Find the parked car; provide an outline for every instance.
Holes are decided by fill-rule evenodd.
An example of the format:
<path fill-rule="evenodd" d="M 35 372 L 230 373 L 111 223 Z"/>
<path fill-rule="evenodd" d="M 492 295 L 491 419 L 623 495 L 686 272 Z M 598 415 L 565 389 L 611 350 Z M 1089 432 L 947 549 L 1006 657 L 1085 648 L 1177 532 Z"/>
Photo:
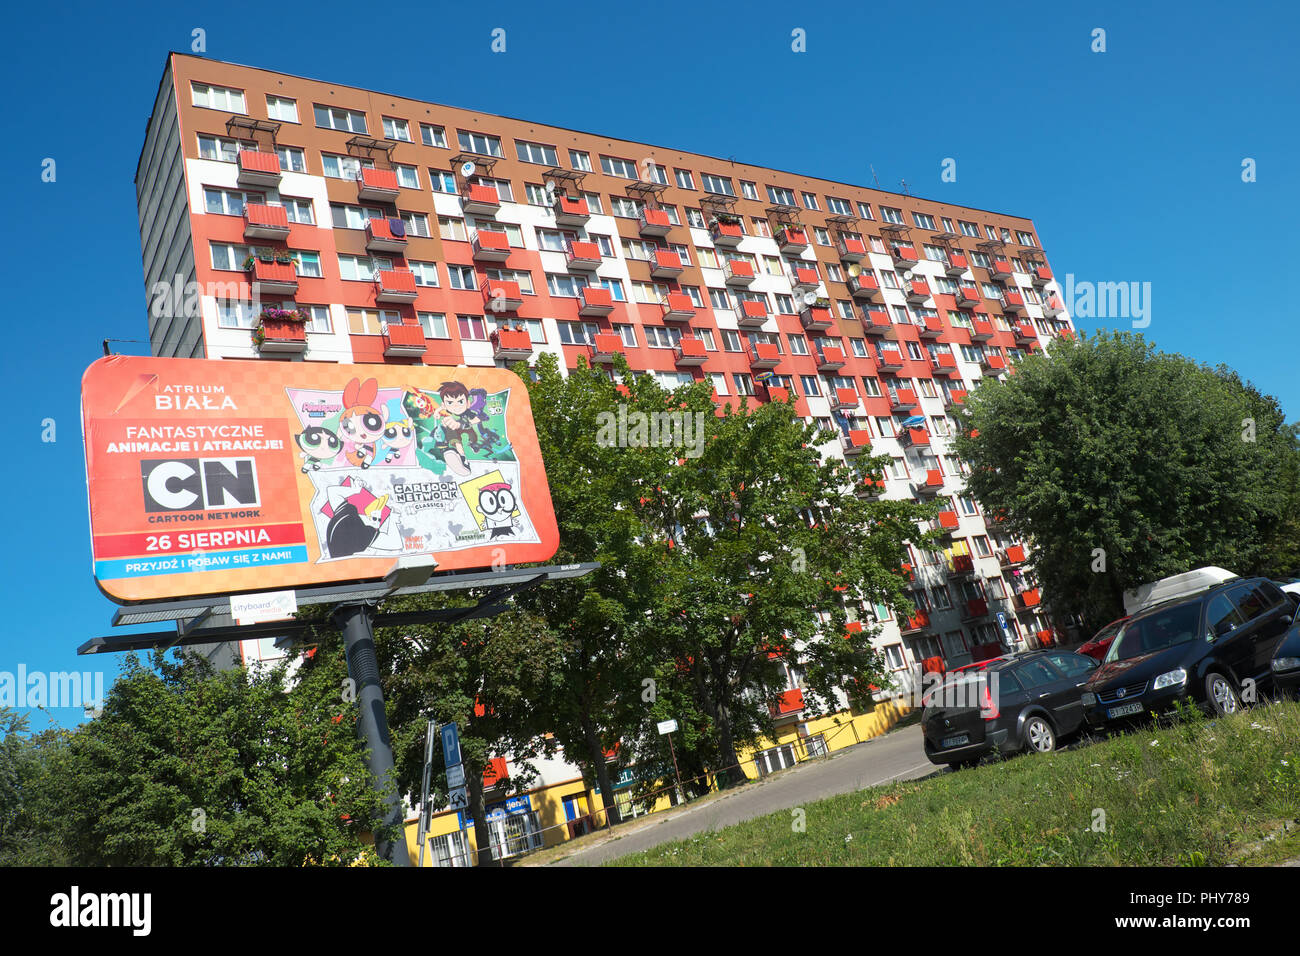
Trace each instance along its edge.
<path fill-rule="evenodd" d="M 1272 659 L 1294 616 L 1291 603 L 1276 585 L 1264 578 L 1236 578 L 1207 586 L 1198 591 L 1152 605 L 1136 612 L 1115 637 L 1100 668 L 1089 678 L 1083 697 L 1086 720 L 1093 728 L 1106 728 L 1144 718 L 1147 714 L 1166 715 L 1176 710 L 1177 701 L 1192 701 L 1211 713 L 1228 714 L 1241 707 L 1241 690 L 1249 678 L 1261 690 L 1273 684 Z"/>
<path fill-rule="evenodd" d="M 994 664 L 1008 659 L 1008 655 L 1004 654 L 999 656 L 980 661 L 969 663 L 953 669 L 949 673 L 981 671 L 986 669 Z"/>
<path fill-rule="evenodd" d="M 1077 652 L 1094 658 L 1099 662 L 1103 661 L 1111 643 L 1125 621 L 1129 621 L 1129 617 L 1125 616 L 1112 622 L 1101 629 L 1089 640 L 1078 648 Z"/>
<path fill-rule="evenodd" d="M 1284 635 L 1277 648 L 1270 663 L 1275 690 L 1280 694 L 1290 696 L 1300 696 L 1300 606 L 1293 615 L 1291 625 Z"/>
<path fill-rule="evenodd" d="M 981 670 L 956 672 L 924 698 L 921 719 L 925 753 L 932 763 L 957 767 L 975 766 L 989 752 L 1051 752 L 1059 742 L 1080 730 L 1084 724 L 1081 695 L 1088 676 L 1099 666 L 1095 659 L 1067 651 L 1026 651 L 1001 657 Z"/>

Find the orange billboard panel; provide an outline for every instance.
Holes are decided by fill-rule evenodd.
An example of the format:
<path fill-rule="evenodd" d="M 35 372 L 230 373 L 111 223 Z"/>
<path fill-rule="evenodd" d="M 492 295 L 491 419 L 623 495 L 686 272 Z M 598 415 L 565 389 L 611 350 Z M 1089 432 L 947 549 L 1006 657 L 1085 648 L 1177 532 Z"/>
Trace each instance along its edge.
<path fill-rule="evenodd" d="M 111 356 L 94 362 L 83 376 L 82 407 L 95 579 L 109 598 L 126 603 L 380 579 L 404 556 L 432 555 L 441 571 L 546 561 L 557 551 L 558 532 L 526 387 L 507 369 L 359 365 Z"/>

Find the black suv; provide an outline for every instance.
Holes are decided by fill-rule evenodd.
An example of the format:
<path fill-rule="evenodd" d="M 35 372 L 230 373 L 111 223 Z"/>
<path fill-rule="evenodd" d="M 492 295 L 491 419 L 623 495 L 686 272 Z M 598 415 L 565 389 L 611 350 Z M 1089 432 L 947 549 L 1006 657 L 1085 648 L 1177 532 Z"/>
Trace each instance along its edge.
<path fill-rule="evenodd" d="M 955 672 L 923 698 L 921 721 L 926 756 L 934 763 L 960 767 L 973 766 L 989 752 L 1049 752 L 1056 749 L 1057 741 L 1078 731 L 1084 723 L 1081 695 L 1085 684 L 1099 664 L 1093 657 L 1062 651 L 1033 651 L 1010 655 L 993 662 L 982 671 Z"/>
<path fill-rule="evenodd" d="M 1263 578 L 1233 579 L 1188 595 L 1163 602 L 1135 613 L 1113 641 L 1100 668 L 1088 680 L 1084 695 L 1084 708 L 1088 724 L 1099 729 L 1140 719 L 1150 713 L 1165 715 L 1176 709 L 1176 701 L 1192 701 L 1210 713 L 1227 714 L 1239 709 L 1247 681 L 1261 691 L 1272 684 L 1272 658 L 1292 619 L 1292 604 L 1275 584 Z"/>

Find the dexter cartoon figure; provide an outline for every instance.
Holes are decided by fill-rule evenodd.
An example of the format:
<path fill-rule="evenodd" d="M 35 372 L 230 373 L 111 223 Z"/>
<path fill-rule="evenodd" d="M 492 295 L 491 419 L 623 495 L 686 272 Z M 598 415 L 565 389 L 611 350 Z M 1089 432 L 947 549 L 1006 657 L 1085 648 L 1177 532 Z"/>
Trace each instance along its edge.
<path fill-rule="evenodd" d="M 490 538 L 513 535 L 519 528 L 518 520 L 513 516 L 517 506 L 516 496 L 508 482 L 497 482 L 485 486 L 480 490 L 478 500 L 479 511 L 483 514 L 485 528 L 490 529 Z"/>

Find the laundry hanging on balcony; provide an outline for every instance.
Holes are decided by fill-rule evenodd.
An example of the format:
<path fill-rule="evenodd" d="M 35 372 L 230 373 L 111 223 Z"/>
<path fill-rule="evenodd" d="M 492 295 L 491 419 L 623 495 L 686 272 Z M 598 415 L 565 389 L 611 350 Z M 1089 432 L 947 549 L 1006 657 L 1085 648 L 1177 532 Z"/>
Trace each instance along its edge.
<path fill-rule="evenodd" d="M 395 238 L 405 238 L 405 222 L 399 218 L 388 218 L 388 223 L 391 235 Z"/>

